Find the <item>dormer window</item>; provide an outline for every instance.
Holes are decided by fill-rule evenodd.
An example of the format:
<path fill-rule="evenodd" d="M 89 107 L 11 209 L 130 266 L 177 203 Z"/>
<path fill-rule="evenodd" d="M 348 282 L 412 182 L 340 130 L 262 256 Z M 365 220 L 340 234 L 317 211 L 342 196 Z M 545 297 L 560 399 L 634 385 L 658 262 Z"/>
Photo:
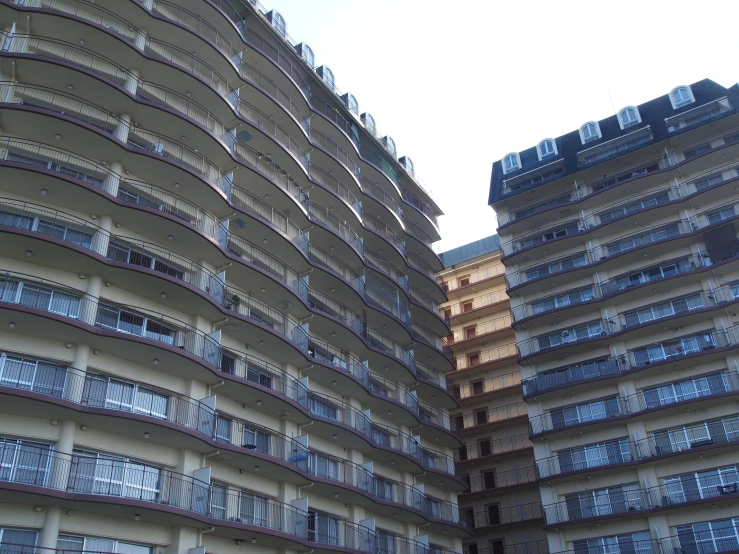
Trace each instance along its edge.
<path fill-rule="evenodd" d="M 677 109 L 684 106 L 696 102 L 691 89 L 689 86 L 680 86 L 671 91 L 669 96 L 672 104 L 673 109 Z"/>
<path fill-rule="evenodd" d="M 539 161 L 549 158 L 554 157 L 557 153 L 557 149 L 555 141 L 552 139 L 544 139 L 538 146 Z"/>
<path fill-rule="evenodd" d="M 271 15 L 270 20 L 272 24 L 275 29 L 282 37 L 286 37 L 286 23 L 283 17 L 276 11 L 272 10 L 270 13 Z"/>
<path fill-rule="evenodd" d="M 507 174 L 521 169 L 521 164 L 519 154 L 514 152 L 507 155 L 503 158 L 503 164 L 504 173 Z"/>
<path fill-rule="evenodd" d="M 376 133 L 376 126 L 375 121 L 372 115 L 368 113 L 364 113 L 361 115 L 361 119 L 367 131 L 374 136 Z"/>
<path fill-rule="evenodd" d="M 313 52 L 311 48 L 307 45 L 303 44 L 302 47 L 302 56 L 307 65 L 312 68 L 315 66 L 315 57 Z"/>
<path fill-rule="evenodd" d="M 618 117 L 620 126 L 622 130 L 631 127 L 640 123 L 641 121 L 640 115 L 638 109 L 635 107 L 631 106 L 623 109 L 619 112 Z"/>
<path fill-rule="evenodd" d="M 599 139 L 602 135 L 599 126 L 597 122 L 589 122 L 580 127 L 580 133 L 582 144 L 586 144 Z"/>
<path fill-rule="evenodd" d="M 335 82 L 333 72 L 326 66 L 321 66 L 321 75 L 325 84 L 334 92 L 335 86 Z"/>
<path fill-rule="evenodd" d="M 388 150 L 393 157 L 396 157 L 396 146 L 394 141 L 391 137 L 387 136 L 382 138 L 382 141 L 387 150 Z"/>

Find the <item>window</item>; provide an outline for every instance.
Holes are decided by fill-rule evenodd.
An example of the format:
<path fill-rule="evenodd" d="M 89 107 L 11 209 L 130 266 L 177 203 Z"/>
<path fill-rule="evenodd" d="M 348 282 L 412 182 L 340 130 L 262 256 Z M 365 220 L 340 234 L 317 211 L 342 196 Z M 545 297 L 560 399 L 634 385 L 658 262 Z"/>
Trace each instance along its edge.
<path fill-rule="evenodd" d="M 387 136 L 383 137 L 382 141 L 385 147 L 388 151 L 393 157 L 396 157 L 396 146 L 394 141 L 391 137 Z"/>
<path fill-rule="evenodd" d="M 270 440 L 271 436 L 266 432 L 259 429 L 245 427 L 244 430 L 243 442 L 242 446 L 248 449 L 267 454 L 270 454 Z"/>
<path fill-rule="evenodd" d="M 553 410 L 550 413 L 552 428 L 556 429 L 591 421 L 599 420 L 620 415 L 621 411 L 618 397 L 614 397 Z"/>
<path fill-rule="evenodd" d="M 315 66 L 315 58 L 314 53 L 310 47 L 303 43 L 300 46 L 300 52 L 301 56 L 307 65 L 312 68 Z"/>
<path fill-rule="evenodd" d="M 474 354 L 470 354 L 468 358 L 469 362 L 469 366 L 475 366 L 480 364 L 480 355 L 481 354 L 478 353 Z"/>
<path fill-rule="evenodd" d="M 545 139 L 538 145 L 539 161 L 555 156 L 557 153 L 557 149 L 555 141 L 552 139 Z"/>
<path fill-rule="evenodd" d="M 347 92 L 346 99 L 346 103 L 348 110 L 358 116 L 359 111 L 358 102 L 355 96 Z"/>
<path fill-rule="evenodd" d="M 126 382 L 122 380 L 97 374 L 88 373 L 84 386 L 82 402 L 90 406 L 137 413 L 166 420 L 168 416 L 168 397 L 153 390 L 145 385 Z"/>
<path fill-rule="evenodd" d="M 321 66 L 321 72 L 324 83 L 333 91 L 335 87 L 335 81 L 333 73 L 329 68 L 325 66 Z"/>
<path fill-rule="evenodd" d="M 663 455 L 718 443 L 733 442 L 739 440 L 739 417 L 735 416 L 721 419 L 712 420 L 688 427 L 678 427 L 666 430 L 655 432 L 653 436 L 655 450 L 654 455 Z"/>
<path fill-rule="evenodd" d="M 228 493 L 227 487 L 228 486 L 213 482 L 211 485 L 211 497 L 210 508 L 211 516 L 216 519 L 225 519 L 226 516 Z"/>
<path fill-rule="evenodd" d="M 463 312 L 469 312 L 473 310 L 473 302 L 467 302 L 463 304 Z"/>
<path fill-rule="evenodd" d="M 468 275 L 459 278 L 459 282 L 458 287 L 464 287 L 469 285 L 470 283 L 470 275 Z"/>
<path fill-rule="evenodd" d="M 74 449 L 69 480 L 69 489 L 79 493 L 121 497 L 157 501 L 159 494 L 161 477 L 159 468 L 149 466 L 130 460 L 129 458 L 79 450 Z"/>
<path fill-rule="evenodd" d="M 689 473 L 665 478 L 664 485 L 667 493 L 664 504 L 674 504 L 739 493 L 739 469 L 736 465 L 694 473 Z"/>
<path fill-rule="evenodd" d="M 618 115 L 619 123 L 622 129 L 626 129 L 635 125 L 641 122 L 640 115 L 636 107 L 626 107 L 620 111 Z"/>
<path fill-rule="evenodd" d="M 486 507 L 487 525 L 492 525 L 501 524 L 500 504 L 491 504 Z"/>
<path fill-rule="evenodd" d="M 652 545 L 648 531 L 606 537 L 576 541 L 573 542 L 574 552 L 578 554 L 653 554 Z"/>
<path fill-rule="evenodd" d="M 503 539 L 499 539 L 497 540 L 493 540 L 489 541 L 490 547 L 490 554 L 505 554 L 505 544 Z"/>
<path fill-rule="evenodd" d="M 472 394 L 475 395 L 483 394 L 484 390 L 484 382 L 482 381 L 476 381 L 471 384 L 472 386 Z"/>
<path fill-rule="evenodd" d="M 0 554 L 35 554 L 37 551 L 35 547 L 37 539 L 38 532 L 34 530 L 25 530 L 6 528 L 0 528 Z"/>
<path fill-rule="evenodd" d="M 680 86 L 670 91 L 670 99 L 673 109 L 677 109 L 681 107 L 694 102 L 695 100 L 691 88 L 688 86 Z"/>
<path fill-rule="evenodd" d="M 378 529 L 376 537 L 378 550 L 379 554 L 396 554 L 396 536 L 389 532 L 384 530 Z"/>
<path fill-rule="evenodd" d="M 504 175 L 518 170 L 521 168 L 520 158 L 518 153 L 510 153 L 503 158 L 503 164 Z"/>
<path fill-rule="evenodd" d="M 221 414 L 216 414 L 215 437 L 216 442 L 231 443 L 231 436 L 232 420 L 228 418 Z"/>
<path fill-rule="evenodd" d="M 586 144 L 601 138 L 601 133 L 598 122 L 589 122 L 580 127 L 580 133 L 582 144 Z"/>
<path fill-rule="evenodd" d="M 487 410 L 483 410 L 475 413 L 475 417 L 476 425 L 483 425 L 487 423 L 488 423 L 488 414 Z"/>
<path fill-rule="evenodd" d="M 568 306 L 573 305 L 592 300 L 594 298 L 593 287 L 588 287 L 577 291 L 563 294 L 552 297 L 536 302 L 531 305 L 533 314 L 539 314 Z"/>
<path fill-rule="evenodd" d="M 56 547 L 63 554 L 69 554 L 77 552 L 113 553 L 128 554 L 151 554 L 152 548 L 147 546 L 121 541 L 110 539 L 67 535 L 59 534 Z"/>
<path fill-rule="evenodd" d="M 374 476 L 375 488 L 375 494 L 378 498 L 392 501 L 394 500 L 393 491 L 393 485 L 391 481 L 385 479 L 378 476 Z"/>
<path fill-rule="evenodd" d="M 319 416 L 335 420 L 337 419 L 337 408 L 328 401 L 322 398 L 311 396 L 309 399 L 309 407 L 312 413 Z"/>
<path fill-rule="evenodd" d="M 337 545 L 339 542 L 339 533 L 340 521 L 337 517 L 327 514 L 315 511 L 308 511 L 308 540 L 314 542 L 325 544 L 330 544 Z"/>
<path fill-rule="evenodd" d="M 175 329 L 166 326 L 158 321 L 143 316 L 114 306 L 107 305 L 100 303 L 96 320 L 96 327 L 106 329 L 112 329 L 121 332 L 135 335 L 172 345 L 174 344 L 177 333 Z"/>
<path fill-rule="evenodd" d="M 619 463 L 624 462 L 631 461 L 632 457 L 628 439 L 624 438 L 601 443 L 588 445 L 558 452 L 557 457 L 559 464 L 559 473 L 563 473 Z"/>
<path fill-rule="evenodd" d="M 81 298 L 67 292 L 32 283 L 5 278 L 0 278 L 0 301 L 19 304 L 55 313 L 75 319 L 79 317 Z"/>
<path fill-rule="evenodd" d="M 645 324 L 652 321 L 668 317 L 703 308 L 704 306 L 703 300 L 699 293 L 697 294 L 654 305 L 623 314 L 625 327 L 632 327 Z"/>
<path fill-rule="evenodd" d="M 488 456 L 492 455 L 491 443 L 492 442 L 488 439 L 478 441 L 479 453 L 481 457 Z"/>
<path fill-rule="evenodd" d="M 273 10 L 270 12 L 271 16 L 270 20 L 271 20 L 273 26 L 280 35 L 284 37 L 286 36 L 286 23 L 283 17 L 276 11 Z"/>
<path fill-rule="evenodd" d="M 547 335 L 536 337 L 538 344 L 539 350 L 556 347 L 563 344 L 585 340 L 597 336 L 606 334 L 601 322 L 597 321 L 592 323 L 582 325 L 577 327 L 555 332 Z"/>
<path fill-rule="evenodd" d="M 91 247 L 93 235 L 82 230 L 56 223 L 52 221 L 20 214 L 13 211 L 0 211 L 0 225 L 13 227 L 30 230 L 90 249 Z"/>
<path fill-rule="evenodd" d="M 485 489 L 491 489 L 496 487 L 495 471 L 488 471 L 483 474 L 483 481 Z"/>
<path fill-rule="evenodd" d="M 25 440 L 0 437 L 0 481 L 39 485 L 44 486 L 48 477 L 52 449 L 52 445 Z"/>
<path fill-rule="evenodd" d="M 184 272 L 172 265 L 162 261 L 141 249 L 134 249 L 124 244 L 111 241 L 108 248 L 107 257 L 114 261 L 146 268 L 166 274 L 179 280 L 184 280 Z"/>
<path fill-rule="evenodd" d="M 739 519 L 735 518 L 680 526 L 676 528 L 681 552 L 699 554 L 718 552 L 733 551 L 739 549 Z"/>
<path fill-rule="evenodd" d="M 67 371 L 65 367 L 46 361 L 15 356 L 3 353 L 0 357 L 0 385 L 25 390 L 29 390 L 43 394 L 59 397 L 63 397 L 67 375 Z"/>
<path fill-rule="evenodd" d="M 649 506 L 642 506 L 640 491 L 637 483 L 631 483 L 607 488 L 587 491 L 564 496 L 569 520 L 573 520 L 621 513 L 632 511 L 641 510 Z"/>
<path fill-rule="evenodd" d="M 472 326 L 472 327 L 465 328 L 464 331 L 465 339 L 469 339 L 477 337 L 476 332 L 476 326 Z"/>
<path fill-rule="evenodd" d="M 458 415 L 454 416 L 454 418 L 456 429 L 462 429 L 465 427 L 464 422 L 464 416 L 460 414 L 461 415 Z"/>
<path fill-rule="evenodd" d="M 312 475 L 319 477 L 333 480 L 337 480 L 339 475 L 339 464 L 337 460 L 325 454 L 311 450 L 309 457 L 309 467 Z"/>
<path fill-rule="evenodd" d="M 268 526 L 268 509 L 269 503 L 268 499 L 242 490 L 239 494 L 239 516 L 241 520 L 251 525 L 264 526 Z"/>
<path fill-rule="evenodd" d="M 364 113 L 361 117 L 362 120 L 366 129 L 370 134 L 375 135 L 376 133 L 376 126 L 375 121 L 372 115 L 368 113 Z"/>

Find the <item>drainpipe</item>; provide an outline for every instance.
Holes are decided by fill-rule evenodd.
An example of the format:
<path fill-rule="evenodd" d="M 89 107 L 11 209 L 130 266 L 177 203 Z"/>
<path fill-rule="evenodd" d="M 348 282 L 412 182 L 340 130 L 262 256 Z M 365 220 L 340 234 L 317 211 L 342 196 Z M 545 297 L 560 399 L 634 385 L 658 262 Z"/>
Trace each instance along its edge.
<path fill-rule="evenodd" d="M 208 389 L 208 396 L 210 396 L 212 392 L 212 390 L 223 385 L 224 385 L 225 381 L 223 379 L 215 384 L 209 386 Z"/>
<path fill-rule="evenodd" d="M 215 531 L 215 527 L 212 527 L 201 530 L 198 531 L 198 547 L 204 546 L 202 544 L 202 537 L 204 534 L 211 533 Z"/>

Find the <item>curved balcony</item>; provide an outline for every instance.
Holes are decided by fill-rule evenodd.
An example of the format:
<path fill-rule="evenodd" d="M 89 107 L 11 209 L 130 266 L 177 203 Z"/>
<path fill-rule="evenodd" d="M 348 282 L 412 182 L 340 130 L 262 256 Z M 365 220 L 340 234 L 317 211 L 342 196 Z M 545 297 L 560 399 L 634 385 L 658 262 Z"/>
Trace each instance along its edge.
<path fill-rule="evenodd" d="M 125 237 L 118 237 L 76 218 L 29 203 L 2 201 L 0 205 L 5 216 L 0 222 L 0 226 L 10 226 L 55 239 L 88 253 L 101 262 L 146 273 L 155 278 L 167 279 L 199 293 L 206 302 L 211 302 L 227 315 L 233 315 L 247 323 L 266 323 L 269 327 L 315 358 L 316 354 L 315 345 L 321 341 L 320 350 L 337 354 L 323 357 L 325 362 L 353 375 L 367 392 L 371 392 L 371 374 L 357 359 L 340 362 L 345 355 L 337 347 L 313 337 L 308 337 L 309 344 L 306 349 L 306 334 L 297 334 L 298 323 L 289 316 L 256 298 L 250 293 L 225 284 L 220 277 L 192 260 L 161 247 Z M 291 285 L 300 299 L 317 314 L 328 315 L 352 331 L 359 340 L 365 341 L 366 325 L 358 315 L 346 306 L 312 289 L 301 279 L 296 278 Z M 148 281 L 137 284 L 136 280 L 129 280 L 129 287 L 145 296 L 151 296 L 153 290 L 158 294 L 162 286 L 152 287 Z M 422 422 L 418 405 L 408 394 L 399 393 L 398 399 L 404 401 L 400 404 L 413 413 L 418 423 Z M 99 272 L 100 268 L 90 266 L 90 260 L 78 260 L 76 266 L 79 271 Z M 443 431 L 452 432 L 447 417 L 437 416 Z M 389 396 L 388 390 L 399 391 L 403 387 L 393 383 L 391 388 L 385 387 L 385 396 Z M 199 314 L 208 310 L 201 305 L 193 304 Z M 324 377 L 329 380 L 336 377 L 329 374 Z M 168 290 L 170 297 L 179 295 Z M 312 355 L 310 345 L 314 345 Z"/>
<path fill-rule="evenodd" d="M 529 438 L 529 434 L 525 433 L 524 434 L 512 435 L 503 439 L 480 441 L 476 444 L 467 445 L 456 450 L 454 458 L 459 463 L 463 463 L 476 460 L 485 459 L 490 459 L 501 456 L 514 455 L 533 449 L 533 445 Z"/>
<path fill-rule="evenodd" d="M 459 398 L 469 400 L 473 402 L 477 399 L 501 391 L 506 391 L 521 386 L 522 381 L 520 371 L 515 372 L 493 377 L 470 383 L 466 383 L 459 386 Z"/>
<path fill-rule="evenodd" d="M 375 251 L 365 248 L 364 251 L 364 260 L 366 267 L 372 269 L 396 284 L 407 294 L 409 289 L 409 282 L 407 274 L 403 272 L 391 261 L 382 255 L 382 251 Z"/>
<path fill-rule="evenodd" d="M 414 340 L 414 353 L 421 359 L 425 359 L 425 363 L 444 373 L 453 369 L 453 358 L 448 348 L 444 345 L 444 341 L 436 334 L 426 327 L 414 321 L 410 332 Z"/>
<path fill-rule="evenodd" d="M 739 140 L 734 133 L 724 131 L 681 147 L 680 150 L 647 160 L 642 160 L 628 169 L 620 169 L 612 174 L 599 176 L 577 185 L 573 190 L 563 190 L 542 196 L 540 191 L 534 192 L 536 204 L 523 204 L 498 213 L 499 230 L 508 229 L 537 215 L 543 220 L 557 218 L 560 210 L 565 206 L 582 205 L 577 208 L 581 209 L 593 198 L 597 198 L 600 204 L 622 197 L 621 188 L 625 186 L 632 186 L 636 180 L 636 186 L 646 188 L 667 180 L 666 174 L 676 171 L 682 171 L 686 166 L 692 165 L 685 173 L 694 174 L 693 165 L 716 165 L 717 152 L 724 152 L 728 148 L 735 146 Z M 716 171 L 712 170 L 677 184 L 681 196 L 687 196 L 697 191 L 691 189 L 691 184 Z M 701 149 L 696 150 L 696 144 L 702 145 Z"/>
<path fill-rule="evenodd" d="M 477 345 L 482 345 L 489 340 L 491 335 L 494 335 L 503 331 L 512 330 L 511 325 L 511 315 L 505 315 L 505 316 L 477 323 L 473 326 L 455 330 L 452 334 L 445 339 L 448 346 L 459 346 L 464 348 L 468 348 Z"/>
<path fill-rule="evenodd" d="M 681 337 L 661 343 L 655 343 L 616 357 L 606 357 L 601 359 L 585 361 L 567 367 L 554 369 L 526 380 L 523 383 L 525 398 L 542 395 L 566 388 L 570 389 L 577 388 L 582 390 L 585 385 L 601 386 L 604 380 L 617 379 L 635 372 L 649 374 L 662 371 L 665 364 L 678 364 L 685 360 L 691 360 L 699 355 L 702 359 L 700 363 L 707 363 L 708 358 L 721 357 L 739 344 L 739 335 L 735 326 L 722 330 L 711 329 L 686 337 Z"/>
<path fill-rule="evenodd" d="M 447 301 L 446 295 L 437 282 L 436 277 L 436 272 L 432 266 L 422 257 L 412 252 L 408 251 L 406 254 L 406 258 L 409 268 L 419 274 L 424 279 L 420 282 L 425 284 L 419 285 L 422 291 L 429 287 L 433 296 L 439 303 Z"/>
<path fill-rule="evenodd" d="M 251 123 L 261 131 L 278 141 L 288 151 L 293 153 L 309 172 L 311 177 L 320 185 L 327 188 L 344 200 L 350 206 L 354 207 L 356 212 L 361 213 L 361 204 L 350 190 L 338 180 L 313 164 L 308 164 L 306 155 L 302 148 L 295 139 L 272 119 L 257 108 L 238 98 L 234 100 L 238 114 Z M 218 139 L 228 137 L 232 147 L 222 144 L 222 148 L 230 148 L 235 150 L 231 153 L 240 159 L 239 151 L 245 147 L 222 122 L 219 118 L 190 99 L 151 83 L 141 83 L 139 88 L 147 93 L 144 98 L 168 109 L 174 107 L 174 111 L 178 111 L 191 119 L 195 117 L 194 121 L 207 129 Z M 69 45 L 63 45 L 74 50 L 85 50 Z M 129 74 L 129 80 L 136 77 Z M 48 39 L 33 39 L 43 41 Z M 59 41 L 50 41 L 54 43 Z"/>
<path fill-rule="evenodd" d="M 454 386 L 448 375 L 431 368 L 420 362 L 415 361 L 416 377 L 419 383 L 419 390 L 424 392 L 423 396 L 429 398 L 439 405 L 447 409 L 459 406 L 456 401 L 457 397 Z M 435 392 L 439 389 L 445 390 L 447 394 L 440 397 L 436 396 Z M 453 400 L 452 403 L 447 403 L 447 399 Z"/>
<path fill-rule="evenodd" d="M 308 529 L 308 513 L 289 505 L 270 499 L 261 499 L 260 510 L 255 510 L 254 502 L 245 492 L 232 490 L 214 490 L 209 483 L 162 468 L 140 464 L 126 466 L 126 487 L 113 480 L 105 482 L 90 477 L 96 475 L 99 460 L 76 455 L 29 450 L 23 453 L 23 464 L 29 471 L 8 472 L 0 481 L 7 494 L 41 494 L 61 501 L 93 503 L 96 510 L 111 515 L 138 510 L 146 511 L 174 524 L 189 522 L 215 526 L 225 535 L 247 532 L 294 548 L 322 544 L 319 548 L 340 551 L 347 549 L 363 552 L 372 552 L 365 547 L 373 533 L 370 529 L 352 523 L 340 521 L 336 546 L 311 539 Z"/>
<path fill-rule="evenodd" d="M 412 319 L 422 321 L 426 324 L 432 325 L 438 330 L 437 335 L 442 336 L 447 335 L 450 331 L 449 322 L 448 318 L 442 317 L 440 314 L 439 304 L 429 295 L 415 287 L 410 286 L 408 293 L 412 305 L 411 308 L 416 307 L 424 310 L 417 315 Z M 425 319 L 429 314 L 433 316 L 431 323 Z"/>
<path fill-rule="evenodd" d="M 457 371 L 465 371 L 475 369 L 487 368 L 499 362 L 504 363 L 514 361 L 517 355 L 516 343 L 511 343 L 489 349 L 462 357 L 456 357 L 454 365 Z"/>
<path fill-rule="evenodd" d="M 535 465 L 501 472 L 499 471 L 491 471 L 477 477 L 468 479 L 470 491 L 464 494 L 487 493 L 493 494 L 502 493 L 507 493 L 509 489 L 522 486 L 530 485 L 537 482 L 538 478 Z"/>
<path fill-rule="evenodd" d="M 220 375 L 224 367 L 233 371 L 234 361 L 233 354 L 222 348 L 215 340 L 180 321 L 134 307 L 117 305 L 88 298 L 83 293 L 44 281 L 22 281 L 6 277 L 2 282 L 2 294 L 0 298 L 4 308 L 15 311 L 13 317 L 26 319 L 46 313 L 49 320 L 65 321 L 72 327 L 61 333 L 58 324 L 43 329 L 58 339 L 64 334 L 79 340 L 76 329 L 85 330 L 93 327 L 102 342 L 107 337 L 139 342 L 142 346 L 135 354 L 140 355 L 153 346 L 155 356 L 180 358 L 179 364 L 189 359 L 199 366 L 208 369 L 213 368 Z M 408 436 L 414 446 L 407 442 L 397 443 L 397 451 L 407 455 L 422 467 L 454 475 L 453 460 L 442 453 L 435 453 L 433 462 L 422 459 L 420 445 Z M 364 414 L 348 406 L 345 412 L 349 418 L 345 426 L 364 435 L 363 444 L 374 444 L 368 437 L 366 428 L 358 423 L 367 420 Z M 125 345 L 113 346 L 106 342 L 108 350 L 126 357 L 133 355 L 125 351 Z M 30 283 L 28 292 L 18 296 L 21 282 Z M 301 397 L 298 390 L 293 401 L 298 405 L 304 405 L 307 400 Z M 303 334 L 306 345 L 315 340 Z M 342 402 L 332 399 L 333 404 Z"/>
<path fill-rule="evenodd" d="M 517 525 L 531 523 L 544 519 L 541 502 L 533 502 L 535 503 L 524 504 L 502 508 L 497 505 L 490 506 L 487 511 L 473 513 L 468 515 L 468 526 L 475 529 L 484 530 L 491 527 Z"/>
<path fill-rule="evenodd" d="M 492 407 L 485 411 L 479 411 L 475 413 L 457 417 L 457 428 L 463 428 L 465 432 L 475 432 L 481 428 L 503 423 L 524 418 L 528 418 L 528 412 L 526 403 L 522 402 L 507 405 Z"/>

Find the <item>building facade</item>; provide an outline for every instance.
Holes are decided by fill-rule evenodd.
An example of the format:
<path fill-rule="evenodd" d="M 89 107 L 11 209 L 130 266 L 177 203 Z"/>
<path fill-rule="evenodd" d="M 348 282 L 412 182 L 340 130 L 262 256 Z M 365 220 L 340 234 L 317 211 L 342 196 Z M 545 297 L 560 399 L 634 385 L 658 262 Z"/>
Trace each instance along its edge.
<path fill-rule="evenodd" d="M 529 420 L 529 436 L 533 446 L 550 552 L 639 553 L 669 554 L 725 551 L 739 549 L 739 440 L 737 300 L 739 296 L 739 245 L 737 238 L 739 123 L 739 90 L 706 80 L 680 87 L 642 105 L 626 107 L 610 118 L 585 123 L 580 129 L 521 152 L 513 152 L 493 166 L 490 201 L 498 216 L 502 255 Z"/>
<path fill-rule="evenodd" d="M 410 554 L 461 552 L 461 541 L 470 534 L 458 512 L 457 495 L 466 485 L 455 473 L 453 450 L 462 444 L 448 413 L 458 407 L 447 373 L 453 368 L 440 339 L 450 331 L 438 308 L 447 297 L 434 278 L 443 265 L 430 247 L 439 237 L 437 218 L 442 213 L 420 184 L 409 157 L 398 157 L 393 139 L 379 134 L 372 115 L 360 111 L 356 96 L 339 92 L 331 69 L 319 65 L 311 48 L 290 38 L 284 17 L 249 0 L 0 0 L 0 497 L 0 550 L 7 552 L 91 551 L 156 554 L 336 552 Z"/>
<path fill-rule="evenodd" d="M 439 275 L 439 281 L 450 300 L 441 306 L 442 314 L 451 321 L 451 333 L 445 341 L 454 358 L 456 370 L 450 374 L 459 396 L 460 409 L 451 413 L 456 428 L 462 430 L 465 445 L 456 452 L 458 473 L 466 477 L 469 490 L 460 495 L 460 511 L 475 536 L 463 542 L 463 550 L 469 554 L 547 554 L 546 536 L 542 529 L 542 513 L 534 461 L 533 445 L 528 435 L 528 411 L 522 395 L 521 372 L 516 360 L 515 334 L 511 324 L 510 302 L 506 293 L 505 276 L 498 235 L 494 235 L 439 255 L 446 267 Z"/>

